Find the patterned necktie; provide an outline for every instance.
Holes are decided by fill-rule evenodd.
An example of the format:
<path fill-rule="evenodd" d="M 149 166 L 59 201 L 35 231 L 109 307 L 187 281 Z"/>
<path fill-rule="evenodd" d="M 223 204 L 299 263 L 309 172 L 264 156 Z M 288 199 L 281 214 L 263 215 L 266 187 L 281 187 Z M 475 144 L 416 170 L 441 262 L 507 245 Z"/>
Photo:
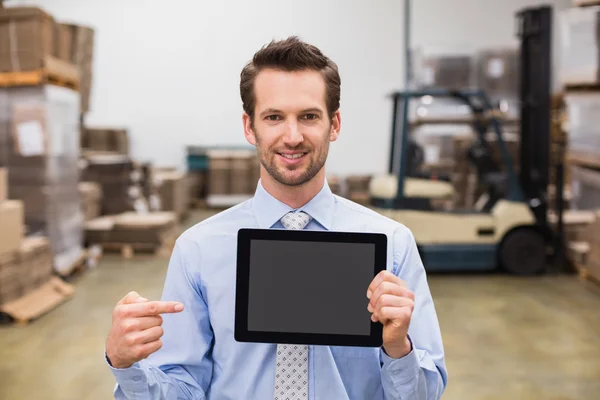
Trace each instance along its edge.
<path fill-rule="evenodd" d="M 277 344 L 277 351 L 274 396 L 274 400 L 304 400 L 308 399 L 308 346 L 304 345 L 299 345 Z M 281 220 L 282 225 L 287 229 L 300 230 L 304 229 L 312 219 L 309 215 L 303 212 L 288 212 Z"/>

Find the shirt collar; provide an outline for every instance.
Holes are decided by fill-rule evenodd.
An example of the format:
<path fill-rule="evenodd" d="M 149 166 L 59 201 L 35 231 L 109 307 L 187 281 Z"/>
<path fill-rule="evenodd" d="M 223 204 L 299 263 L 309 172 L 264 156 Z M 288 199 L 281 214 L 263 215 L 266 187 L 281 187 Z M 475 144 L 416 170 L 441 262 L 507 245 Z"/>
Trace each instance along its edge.
<path fill-rule="evenodd" d="M 270 228 L 275 224 L 287 213 L 291 211 L 303 211 L 307 213 L 327 230 L 330 230 L 332 225 L 335 199 L 326 179 L 323 187 L 316 196 L 303 206 L 298 209 L 294 209 L 283 203 L 274 197 L 266 191 L 259 180 L 252 202 L 252 206 L 260 228 L 266 229 Z"/>

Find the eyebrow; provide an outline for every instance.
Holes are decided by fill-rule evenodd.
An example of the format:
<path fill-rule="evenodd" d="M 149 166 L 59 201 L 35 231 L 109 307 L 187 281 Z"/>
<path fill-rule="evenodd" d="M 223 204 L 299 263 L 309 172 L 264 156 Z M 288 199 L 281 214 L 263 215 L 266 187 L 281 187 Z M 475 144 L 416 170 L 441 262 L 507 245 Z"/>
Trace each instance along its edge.
<path fill-rule="evenodd" d="M 269 114 L 280 114 L 284 113 L 282 111 L 277 109 L 270 108 L 265 110 L 260 114 L 260 117 L 263 117 Z M 309 113 L 317 113 L 321 115 L 323 114 L 323 111 L 318 108 L 315 107 L 311 108 L 305 109 L 301 111 L 302 114 Z"/>

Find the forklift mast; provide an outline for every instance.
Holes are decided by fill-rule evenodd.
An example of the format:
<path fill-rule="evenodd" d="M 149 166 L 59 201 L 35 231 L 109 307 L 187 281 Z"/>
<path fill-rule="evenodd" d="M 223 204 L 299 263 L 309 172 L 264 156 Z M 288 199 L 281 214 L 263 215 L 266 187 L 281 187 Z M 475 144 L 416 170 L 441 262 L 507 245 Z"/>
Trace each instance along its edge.
<path fill-rule="evenodd" d="M 543 6 L 532 8 L 525 8 L 517 13 L 517 35 L 521 40 L 520 55 L 520 116 L 520 160 L 519 181 L 527 202 L 531 208 L 538 224 L 544 227 L 548 225 L 547 217 L 548 207 L 548 190 L 550 170 L 551 92 L 551 78 L 552 74 L 551 61 L 552 8 L 548 6 Z"/>

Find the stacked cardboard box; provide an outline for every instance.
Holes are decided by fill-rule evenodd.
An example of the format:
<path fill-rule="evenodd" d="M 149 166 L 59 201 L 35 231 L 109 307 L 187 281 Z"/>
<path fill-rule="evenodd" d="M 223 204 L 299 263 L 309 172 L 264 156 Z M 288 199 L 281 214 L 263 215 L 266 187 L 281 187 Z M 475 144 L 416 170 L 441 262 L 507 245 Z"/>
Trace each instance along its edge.
<path fill-rule="evenodd" d="M 88 112 L 90 108 L 90 98 L 93 79 L 92 78 L 94 38 L 94 30 L 90 27 L 74 24 L 59 24 L 65 34 L 69 49 L 68 53 L 69 61 L 77 67 L 80 76 L 81 110 L 82 113 Z"/>
<path fill-rule="evenodd" d="M 79 193 L 82 199 L 82 211 L 84 216 L 84 220 L 87 221 L 97 218 L 101 215 L 102 199 L 103 198 L 101 185 L 95 182 L 80 182 L 78 186 Z"/>
<path fill-rule="evenodd" d="M 84 151 L 107 152 L 113 152 L 126 155 L 129 154 L 129 137 L 128 130 L 123 128 L 101 128 L 97 127 L 93 128 L 89 127 L 82 127 L 81 146 Z"/>
<path fill-rule="evenodd" d="M 78 170 L 79 152 L 79 93 L 73 90 L 51 85 L 5 88 L 0 89 L 0 136 L 8 137 L 8 147 L 6 163 L 9 173 L 9 191 L 12 198 L 24 201 L 25 219 L 29 233 L 48 237 L 55 257 L 55 268 L 59 271 L 70 267 L 80 258 L 83 251 L 81 245 L 83 237 L 83 216 L 81 212 L 81 201 L 78 190 L 79 176 Z"/>
<path fill-rule="evenodd" d="M 0 235 L 0 305 L 10 302 L 23 296 L 36 289 L 49 280 L 52 274 L 53 264 L 52 254 L 49 241 L 44 237 L 32 237 L 24 238 L 24 213 L 23 202 L 18 200 L 7 200 L 7 191 L 6 170 L 0 167 L 0 220 L 1 224 Z"/>
<path fill-rule="evenodd" d="M 370 198 L 369 187 L 372 177 L 371 175 L 351 175 L 346 177 L 346 186 L 347 190 L 346 195 L 348 199 L 355 202 L 360 204 L 367 205 L 370 203 Z"/>
<path fill-rule="evenodd" d="M 455 156 L 454 169 L 452 180 L 455 190 L 456 195 L 454 207 L 458 209 L 469 209 L 473 207 L 478 198 L 482 195 L 485 190 L 480 184 L 476 168 L 472 164 L 469 160 L 468 156 L 469 150 L 475 142 L 475 136 L 456 136 L 454 142 L 454 150 L 453 152 Z M 519 169 L 519 139 L 517 135 L 513 133 L 506 133 L 502 136 L 516 173 Z M 500 168 L 501 172 L 505 170 L 505 165 L 501 157 L 500 149 L 496 139 L 495 134 L 488 133 L 486 136 L 486 141 L 489 146 L 492 158 Z"/>
<path fill-rule="evenodd" d="M 189 202 L 189 190 L 187 185 L 188 181 L 185 174 L 183 172 L 175 171 L 154 171 L 154 181 L 159 194 L 161 205 L 161 210 L 174 212 L 179 218 L 183 218 L 187 214 Z"/>
<path fill-rule="evenodd" d="M 581 230 L 577 233 L 577 241 L 568 242 L 568 258 L 580 272 L 582 276 L 587 276 L 600 283 L 600 211 L 593 210 L 591 217 L 586 217 L 586 222 Z"/>
<path fill-rule="evenodd" d="M 413 78 L 419 88 L 453 88 L 451 89 L 471 87 L 474 85 L 475 73 L 474 75 L 475 60 L 471 54 L 460 54 L 449 49 L 436 49 L 423 48 L 414 51 L 413 59 L 414 65 L 413 71 L 416 75 Z"/>
<path fill-rule="evenodd" d="M 117 215 L 102 217 L 86 222 L 86 242 L 94 245 L 121 244 L 126 244 L 140 246 L 158 247 L 164 244 L 168 241 L 174 239 L 178 232 L 177 215 L 172 212 L 152 212 L 145 214 L 141 214 L 130 212 Z"/>
<path fill-rule="evenodd" d="M 60 51 L 55 50 L 54 30 L 56 22 L 53 17 L 39 8 L 33 7 L 12 7 L 10 8 L 0 8 L 0 72 L 28 71 L 37 70 L 43 67 L 48 57 L 52 57 Z"/>
<path fill-rule="evenodd" d="M 134 173 L 134 163 L 131 158 L 125 155 L 111 154 L 97 154 L 86 156 L 82 176 L 82 181 L 95 182 L 101 186 L 103 195 L 102 200 L 101 215 L 118 214 L 127 211 L 131 211 L 136 209 L 136 204 L 143 203 L 143 197 L 142 188 L 133 181 L 137 179 Z"/>
<path fill-rule="evenodd" d="M 569 8 L 560 12 L 561 47 L 560 78 L 563 84 L 576 85 L 596 85 L 600 83 L 600 33 L 598 26 L 600 19 L 600 6 L 580 8 Z"/>
<path fill-rule="evenodd" d="M 209 165 L 208 186 L 208 196 L 215 195 L 248 195 L 254 193 L 258 180 L 260 170 L 255 152 L 250 150 L 208 150 Z"/>

